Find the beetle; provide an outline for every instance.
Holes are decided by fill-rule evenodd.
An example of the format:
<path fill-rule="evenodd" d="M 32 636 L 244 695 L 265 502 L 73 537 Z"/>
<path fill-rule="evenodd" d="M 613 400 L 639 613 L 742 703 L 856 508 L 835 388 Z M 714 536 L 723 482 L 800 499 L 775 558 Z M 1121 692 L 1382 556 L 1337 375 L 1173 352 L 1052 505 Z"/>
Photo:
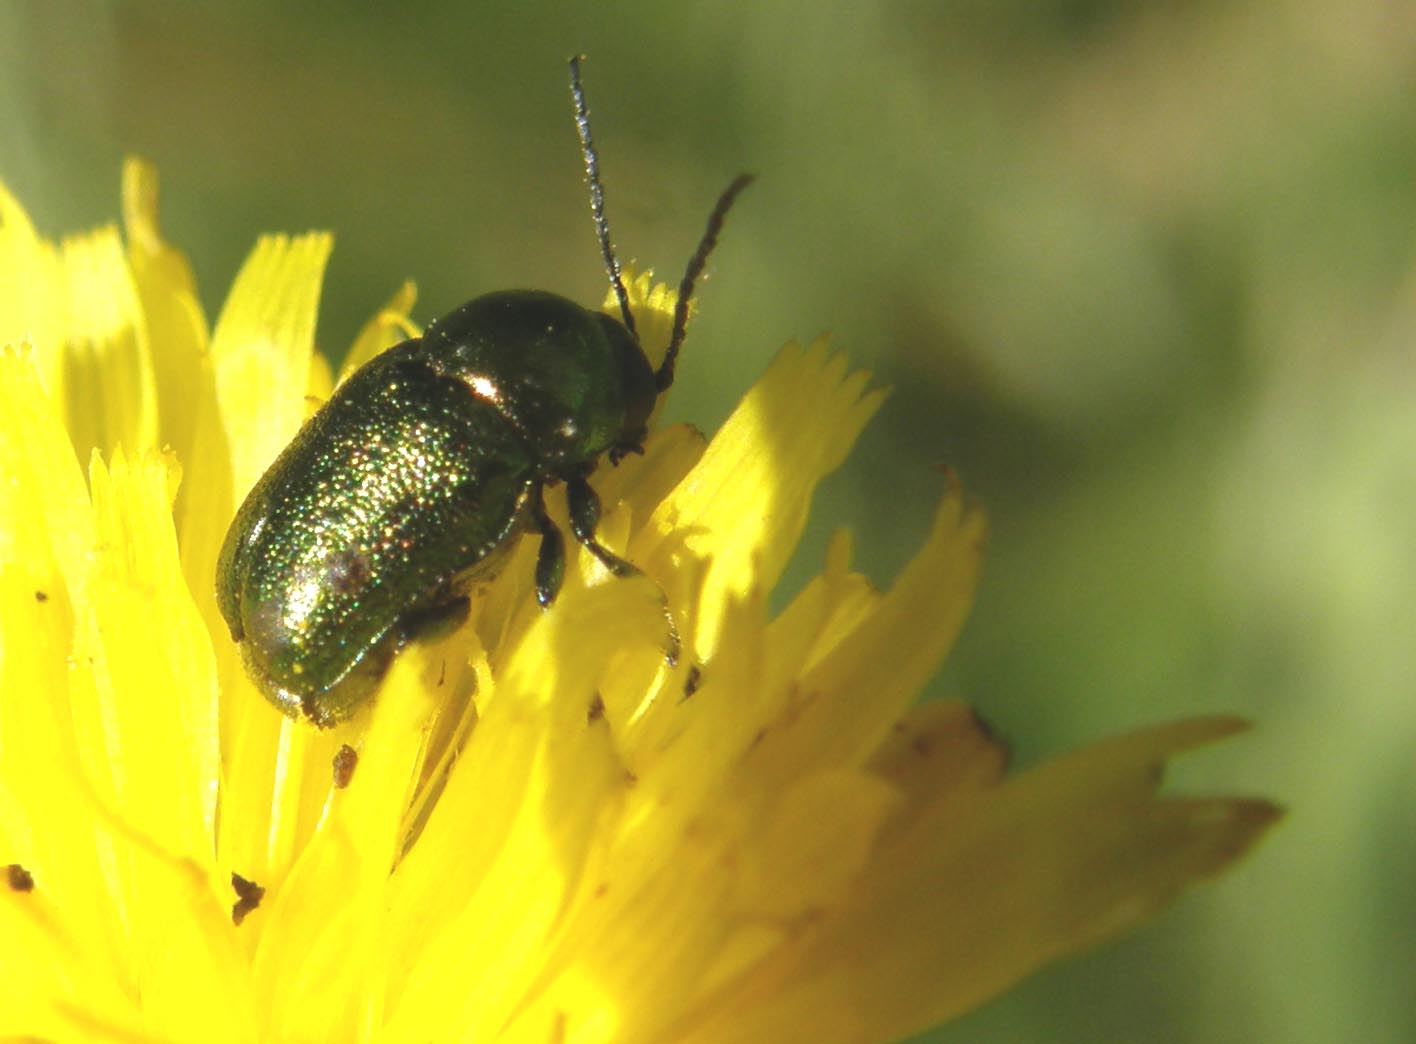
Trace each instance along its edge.
<path fill-rule="evenodd" d="M 564 573 L 565 540 L 543 505 L 545 487 L 565 483 L 571 535 L 615 576 L 639 575 L 636 567 L 610 552 L 595 539 L 601 505 L 588 480 L 600 461 L 640 453 L 656 398 L 670 386 L 687 323 L 688 301 L 734 200 L 752 179 L 740 174 L 719 197 L 681 282 L 668 349 L 661 366 L 653 369 L 641 346 L 604 213 L 604 198 L 577 58 L 569 60 L 573 107 L 601 255 L 620 309 L 619 319 L 546 291 L 514 290 L 484 294 L 435 321 L 420 336 L 393 346 L 356 370 L 306 423 L 246 496 L 223 542 L 216 577 L 218 607 L 258 689 L 284 713 L 325 728 L 347 718 L 371 695 L 399 648 L 430 619 L 461 606 L 474 582 L 492 576 L 521 533 L 540 535 L 534 586 L 543 609 L 554 603 Z"/>

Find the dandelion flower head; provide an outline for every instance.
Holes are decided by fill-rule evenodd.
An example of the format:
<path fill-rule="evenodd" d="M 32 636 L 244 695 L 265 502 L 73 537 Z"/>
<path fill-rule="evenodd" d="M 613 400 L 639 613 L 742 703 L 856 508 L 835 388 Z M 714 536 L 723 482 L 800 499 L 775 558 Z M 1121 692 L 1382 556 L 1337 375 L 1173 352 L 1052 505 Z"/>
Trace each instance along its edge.
<path fill-rule="evenodd" d="M 816 577 L 775 613 L 767 602 L 801 535 L 816 484 L 841 463 L 884 396 L 823 342 L 785 346 L 710 440 L 684 425 L 655 428 L 643 452 L 593 477 L 604 508 L 598 539 L 650 578 L 616 579 L 572 542 L 565 586 L 549 612 L 535 606 L 533 540 L 523 540 L 462 621 L 405 648 L 367 711 L 328 731 L 280 716 L 248 681 L 212 594 L 217 554 L 236 505 L 337 379 L 315 350 L 316 305 L 331 241 L 325 234 L 260 238 L 209 329 L 185 257 L 160 236 L 154 171 L 132 160 L 123 173 L 123 225 L 49 243 L 10 195 L 0 192 L 0 859 L 0 1037 L 142 1041 L 886 1041 L 921 1030 L 976 1006 L 1046 962 L 1128 929 L 1247 849 L 1277 815 L 1265 801 L 1159 795 L 1159 771 L 1170 758 L 1243 728 L 1234 718 L 1192 719 L 1127 735 L 1009 775 L 1005 750 L 960 702 L 915 702 L 962 628 L 979 577 L 986 522 L 948 480 L 924 545 L 885 592 L 852 570 L 850 537 L 837 534 Z M 408 284 L 367 322 L 344 372 L 414 331 Z M 674 295 L 641 275 L 630 288 L 645 350 L 664 352 Z M 664 660 L 664 599 L 683 638 L 677 663 Z M 565 528 L 563 495 L 549 509 Z"/>

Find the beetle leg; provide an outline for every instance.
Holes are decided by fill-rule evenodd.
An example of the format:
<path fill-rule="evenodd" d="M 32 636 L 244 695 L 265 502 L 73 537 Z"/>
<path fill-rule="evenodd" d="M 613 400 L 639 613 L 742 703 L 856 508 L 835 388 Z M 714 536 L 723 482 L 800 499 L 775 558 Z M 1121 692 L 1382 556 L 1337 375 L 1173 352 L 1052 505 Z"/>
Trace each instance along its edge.
<path fill-rule="evenodd" d="M 563 580 L 565 560 L 564 540 L 559 530 L 546 512 L 543 501 L 541 486 L 535 485 L 531 507 L 531 517 L 541 537 L 535 573 L 537 599 L 542 608 L 549 608 L 558 593 Z"/>
<path fill-rule="evenodd" d="M 668 638 L 667 645 L 664 651 L 664 663 L 671 669 L 677 668 L 682 651 L 682 641 L 673 615 L 665 599 L 663 603 L 663 612 L 668 631 Z"/>
<path fill-rule="evenodd" d="M 639 568 L 608 551 L 595 538 L 595 530 L 599 522 L 601 507 L 598 497 L 583 474 L 567 479 L 566 484 L 569 519 L 573 536 L 589 552 L 597 558 L 614 576 L 622 578 L 645 575 Z M 678 664 L 682 643 L 673 615 L 661 590 L 660 595 L 668 628 L 668 646 L 665 652 L 665 661 L 672 668 Z"/>
<path fill-rule="evenodd" d="M 595 531 L 600 518 L 601 507 L 599 498 L 583 475 L 568 479 L 566 485 L 569 517 L 572 533 L 577 541 L 593 555 L 614 575 L 621 578 L 642 575 L 641 570 L 613 554 L 595 540 Z"/>

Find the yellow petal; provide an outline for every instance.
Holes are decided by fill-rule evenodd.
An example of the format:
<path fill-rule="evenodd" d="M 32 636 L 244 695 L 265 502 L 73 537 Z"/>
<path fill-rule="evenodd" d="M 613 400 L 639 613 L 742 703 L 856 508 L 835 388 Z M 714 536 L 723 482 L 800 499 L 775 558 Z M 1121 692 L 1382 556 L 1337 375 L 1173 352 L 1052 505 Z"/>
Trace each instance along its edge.
<path fill-rule="evenodd" d="M 34 348 L 42 376 L 42 384 L 60 402 L 63 389 L 63 346 L 66 326 L 62 270 L 57 247 L 39 236 L 25 211 L 4 187 L 0 184 L 0 347 L 27 344 Z"/>
<path fill-rule="evenodd" d="M 314 325 L 319 291 L 333 240 L 326 234 L 314 233 L 298 237 L 268 236 L 261 239 L 239 273 L 213 333 L 211 352 L 217 383 L 220 425 L 211 442 L 225 441 L 231 488 L 204 517 L 209 524 L 197 544 L 188 571 L 214 578 L 216 555 L 232 510 L 298 428 L 305 415 L 314 346 Z M 223 859 L 253 880 L 283 879 L 298 848 L 313 829 L 321 804 L 315 780 L 337 747 L 329 733 L 311 736 L 270 712 L 240 669 L 231 641 L 218 637 L 219 674 L 227 698 L 223 706 L 223 762 L 233 776 L 247 785 L 228 790 L 217 843 Z M 202 592 L 202 603 L 215 635 L 226 634 L 209 593 Z M 210 456 L 216 447 L 203 441 L 198 431 L 198 455 Z"/>
<path fill-rule="evenodd" d="M 631 264 L 622 267 L 622 275 L 640 344 L 652 366 L 657 369 L 665 356 L 671 335 L 674 312 L 678 296 L 676 289 L 654 281 L 652 270 L 637 271 Z M 618 299 L 611 286 L 602 303 L 602 310 L 618 320 L 622 319 L 622 313 Z M 690 320 L 697 310 L 697 302 L 691 298 L 689 308 Z"/>
<path fill-rule="evenodd" d="M 176 486 L 175 462 L 151 453 L 130 463 L 120 451 L 107 469 L 96 456 L 90 469 L 97 543 L 82 611 L 77 616 L 69 704 L 84 789 L 100 809 L 99 853 L 106 887 L 113 895 L 111 909 L 126 914 L 118 936 L 146 1022 L 175 1038 L 189 1037 L 216 1010 L 237 1027 L 248 1002 L 227 978 L 237 959 L 209 873 L 214 841 L 218 776 L 217 687 L 208 634 L 193 606 L 178 565 L 170 508 Z"/>
<path fill-rule="evenodd" d="M 6 1004 L 0 1004 L 0 1033 L 33 1033 L 43 1026 L 56 1039 L 64 1038 L 53 1001 L 78 996 L 77 969 L 88 967 L 103 984 L 93 988 L 94 1000 L 116 1010 L 123 1006 L 107 987 L 118 952 L 109 933 L 108 882 L 95 857 L 92 804 L 84 794 L 68 709 L 69 656 L 75 606 L 83 606 L 87 557 L 93 547 L 92 520 L 81 476 L 57 408 L 44 391 L 32 351 L 0 349 L 0 840 L 1 862 L 17 862 L 38 874 L 33 891 L 18 893 L 0 885 L 0 982 L 6 983 Z"/>
<path fill-rule="evenodd" d="M 965 801 L 949 792 L 878 854 L 849 904 L 803 929 L 795 940 L 705 1003 L 701 1015 L 676 1026 L 671 1039 L 687 1041 L 768 1041 L 794 1037 L 824 1042 L 898 1038 L 926 1028 L 981 1003 L 1049 960 L 1090 946 L 1149 917 L 1184 887 L 1223 868 L 1247 850 L 1278 817 L 1274 807 L 1262 801 L 1163 799 L 1154 795 L 1162 766 L 1171 756 L 1234 732 L 1241 723 L 1222 718 L 1193 720 L 1145 731 L 1075 752 Z"/>
<path fill-rule="evenodd" d="M 149 332 L 158 394 L 161 445 L 173 450 L 186 471 L 174 508 L 184 571 L 202 617 L 213 634 L 220 634 L 221 619 L 215 605 L 212 578 L 227 519 L 233 510 L 228 443 L 218 415 L 214 369 L 208 351 L 208 327 L 187 258 L 161 238 L 158 209 L 158 176 L 151 164 L 129 157 L 123 167 L 122 199 L 129 262 Z M 218 655 L 218 669 L 224 678 L 234 665 Z"/>
<path fill-rule="evenodd" d="M 115 230 L 111 227 L 69 238 L 58 249 L 39 237 L 20 206 L 0 187 L 0 344 L 34 346 L 45 388 L 62 409 L 76 448 L 85 459 L 92 447 L 107 451 L 120 444 L 133 448 L 154 447 L 158 436 L 157 394 L 147 325 L 125 253 Z"/>
<path fill-rule="evenodd" d="M 645 443 L 643 454 L 625 457 L 617 467 L 600 467 L 593 477 L 593 484 L 605 507 L 606 524 L 611 526 L 610 517 L 617 511 L 629 511 L 625 523 L 636 530 L 643 526 L 652 513 L 702 457 L 707 444 L 701 433 L 687 425 L 676 425 L 651 432 Z"/>
<path fill-rule="evenodd" d="M 986 522 L 981 512 L 965 509 L 960 492 L 954 487 L 939 505 L 928 541 L 885 596 L 863 600 L 858 596 L 841 600 L 835 612 L 823 620 L 817 639 L 796 680 L 794 700 L 780 725 L 770 728 L 754 752 L 749 771 L 762 774 L 758 785 L 770 788 L 775 782 L 829 764 L 859 764 L 883 741 L 947 653 L 968 614 L 979 575 L 986 536 Z"/>
<path fill-rule="evenodd" d="M 72 600 L 82 593 L 87 558 L 94 541 L 86 487 L 59 409 L 42 386 L 34 351 L 0 349 L 0 504 L 6 505 L 0 534 L 6 567 L 32 573 L 47 595 L 55 594 L 47 565 L 51 560 Z"/>
<path fill-rule="evenodd" d="M 897 793 L 886 783 L 857 770 L 831 769 L 800 777 L 774 799 L 745 852 L 737 877 L 733 903 L 739 913 L 788 920 L 809 915 L 839 904 L 855 884 L 870 855 L 878 831 L 899 802 Z"/>
<path fill-rule="evenodd" d="M 364 364 L 389 347 L 408 339 L 419 336 L 420 332 L 409 317 L 417 296 L 415 283 L 406 280 L 385 306 L 365 324 L 356 337 L 340 370 L 338 380 L 340 384 Z"/>
<path fill-rule="evenodd" d="M 431 697 L 440 693 L 439 679 L 457 684 L 460 667 L 447 661 L 462 644 L 454 634 L 434 644 L 418 643 L 407 649 L 395 664 L 374 709 L 353 776 L 345 789 L 335 789 L 330 764 L 323 765 L 318 784 L 325 808 L 318 824 L 274 896 L 244 926 L 261 933 L 251 969 L 268 1023 L 264 1036 L 273 1039 L 353 1039 L 368 1018 L 380 1015 L 385 964 L 387 896 L 391 873 L 405 840 L 404 819 L 423 754 L 427 724 L 439 708 Z"/>
<path fill-rule="evenodd" d="M 866 767 L 872 775 L 890 784 L 902 803 L 882 839 L 882 843 L 893 843 L 900 831 L 908 830 L 928 806 L 945 801 L 965 801 L 1002 780 L 1009 758 L 1007 750 L 993 738 L 968 706 L 956 700 L 926 702 L 911 708 L 892 728 L 882 745 L 874 751 Z"/>
<path fill-rule="evenodd" d="M 864 392 L 868 376 L 860 371 L 847 376 L 844 356 L 828 358 L 824 340 L 806 349 L 787 345 L 712 440 L 701 460 L 659 507 L 631 547 L 632 560 L 644 563 L 651 574 L 670 574 L 672 557 L 681 548 L 711 562 L 701 595 L 695 648 L 702 659 L 709 659 L 716 648 L 726 600 L 773 587 L 804 529 L 811 496 L 820 480 L 839 465 L 884 397 L 881 391 Z"/>
<path fill-rule="evenodd" d="M 239 1026 L 246 1003 L 211 958 L 222 950 L 197 910 L 216 911 L 204 869 L 168 848 L 169 842 L 197 859 L 209 858 L 215 797 L 215 696 L 205 629 L 195 615 L 178 568 L 170 512 L 174 479 L 168 462 L 150 454 L 134 467 L 119 453 L 111 470 L 94 461 L 94 508 L 76 504 L 84 495 L 70 448 L 34 370 L 15 352 L 0 357 L 0 394 L 7 400 L 0 446 L 11 479 L 1 500 L 4 533 L 22 543 L 22 560 L 51 571 L 49 588 L 24 591 L 37 617 L 17 620 L 18 595 L 36 579 L 4 564 L 0 571 L 4 635 L 33 634 L 31 642 L 7 644 L 0 717 L 0 774 L 30 817 L 5 816 L 6 841 L 38 870 L 35 891 L 20 897 L 22 909 L 45 918 L 69 971 L 48 989 L 61 1040 L 101 1027 L 183 1026 L 173 1038 L 190 1038 L 202 1019 L 226 1010 L 230 1026 Z M 2 979 L 41 974 L 43 949 L 4 949 L 5 958 L 35 959 L 31 970 Z M 16 445 L 9 420 L 23 428 L 25 438 Z M 109 990 L 122 982 L 134 991 L 131 998 Z M 85 967 L 93 978 L 69 977 Z M 142 1016 L 132 1002 L 142 996 Z"/>
<path fill-rule="evenodd" d="M 582 873 L 599 825 L 630 782 L 614 754 L 605 721 L 592 713 L 594 691 L 624 644 L 655 646 L 662 638 L 662 610 L 651 587 L 644 582 L 627 581 L 588 589 L 571 589 L 525 633 L 418 841 L 395 873 L 395 922 L 401 927 L 389 957 L 392 995 L 399 999 L 387 1029 L 393 1039 L 482 1039 L 494 1035 L 526 1001 L 524 990 L 537 981 L 544 963 L 554 961 L 567 904 L 582 892 Z"/>
<path fill-rule="evenodd" d="M 167 848 L 188 857 L 206 859 L 213 854 L 219 762 L 216 672 L 209 635 L 194 606 L 180 571 L 171 511 L 178 480 L 175 459 L 150 452 L 131 462 L 120 450 L 107 468 L 96 455 L 90 466 L 96 540 L 84 603 L 77 615 L 70 703 L 83 761 L 101 789 L 111 788 L 113 802 L 127 809 L 131 824 L 149 835 L 163 837 Z"/>
<path fill-rule="evenodd" d="M 210 409 L 215 396 L 212 373 L 207 362 L 208 330 L 189 263 L 184 255 L 161 238 L 158 211 L 158 175 L 153 165 L 131 157 L 123 165 L 122 193 L 127 258 L 145 322 L 151 351 L 160 418 L 159 444 L 173 450 L 179 459 L 190 466 L 194 458 L 193 443 L 199 415 Z M 134 443 L 125 443 L 128 449 L 142 448 Z"/>
<path fill-rule="evenodd" d="M 305 399 L 314 347 L 314 327 L 319 291 L 333 239 L 327 234 L 313 233 L 297 237 L 263 236 L 239 273 L 213 333 L 211 350 L 215 366 L 221 418 L 229 443 L 234 500 L 238 502 L 298 429 L 305 415 Z"/>

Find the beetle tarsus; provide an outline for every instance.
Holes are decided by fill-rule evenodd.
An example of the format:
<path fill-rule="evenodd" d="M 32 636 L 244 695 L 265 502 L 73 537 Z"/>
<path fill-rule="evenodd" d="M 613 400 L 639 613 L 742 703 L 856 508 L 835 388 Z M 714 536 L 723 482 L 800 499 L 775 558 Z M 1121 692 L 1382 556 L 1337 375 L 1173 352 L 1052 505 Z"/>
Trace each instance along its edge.
<path fill-rule="evenodd" d="M 682 641 L 672 612 L 665 596 L 663 604 L 663 611 L 668 630 L 667 643 L 664 653 L 664 663 L 671 670 L 677 667 L 682 653 Z"/>

